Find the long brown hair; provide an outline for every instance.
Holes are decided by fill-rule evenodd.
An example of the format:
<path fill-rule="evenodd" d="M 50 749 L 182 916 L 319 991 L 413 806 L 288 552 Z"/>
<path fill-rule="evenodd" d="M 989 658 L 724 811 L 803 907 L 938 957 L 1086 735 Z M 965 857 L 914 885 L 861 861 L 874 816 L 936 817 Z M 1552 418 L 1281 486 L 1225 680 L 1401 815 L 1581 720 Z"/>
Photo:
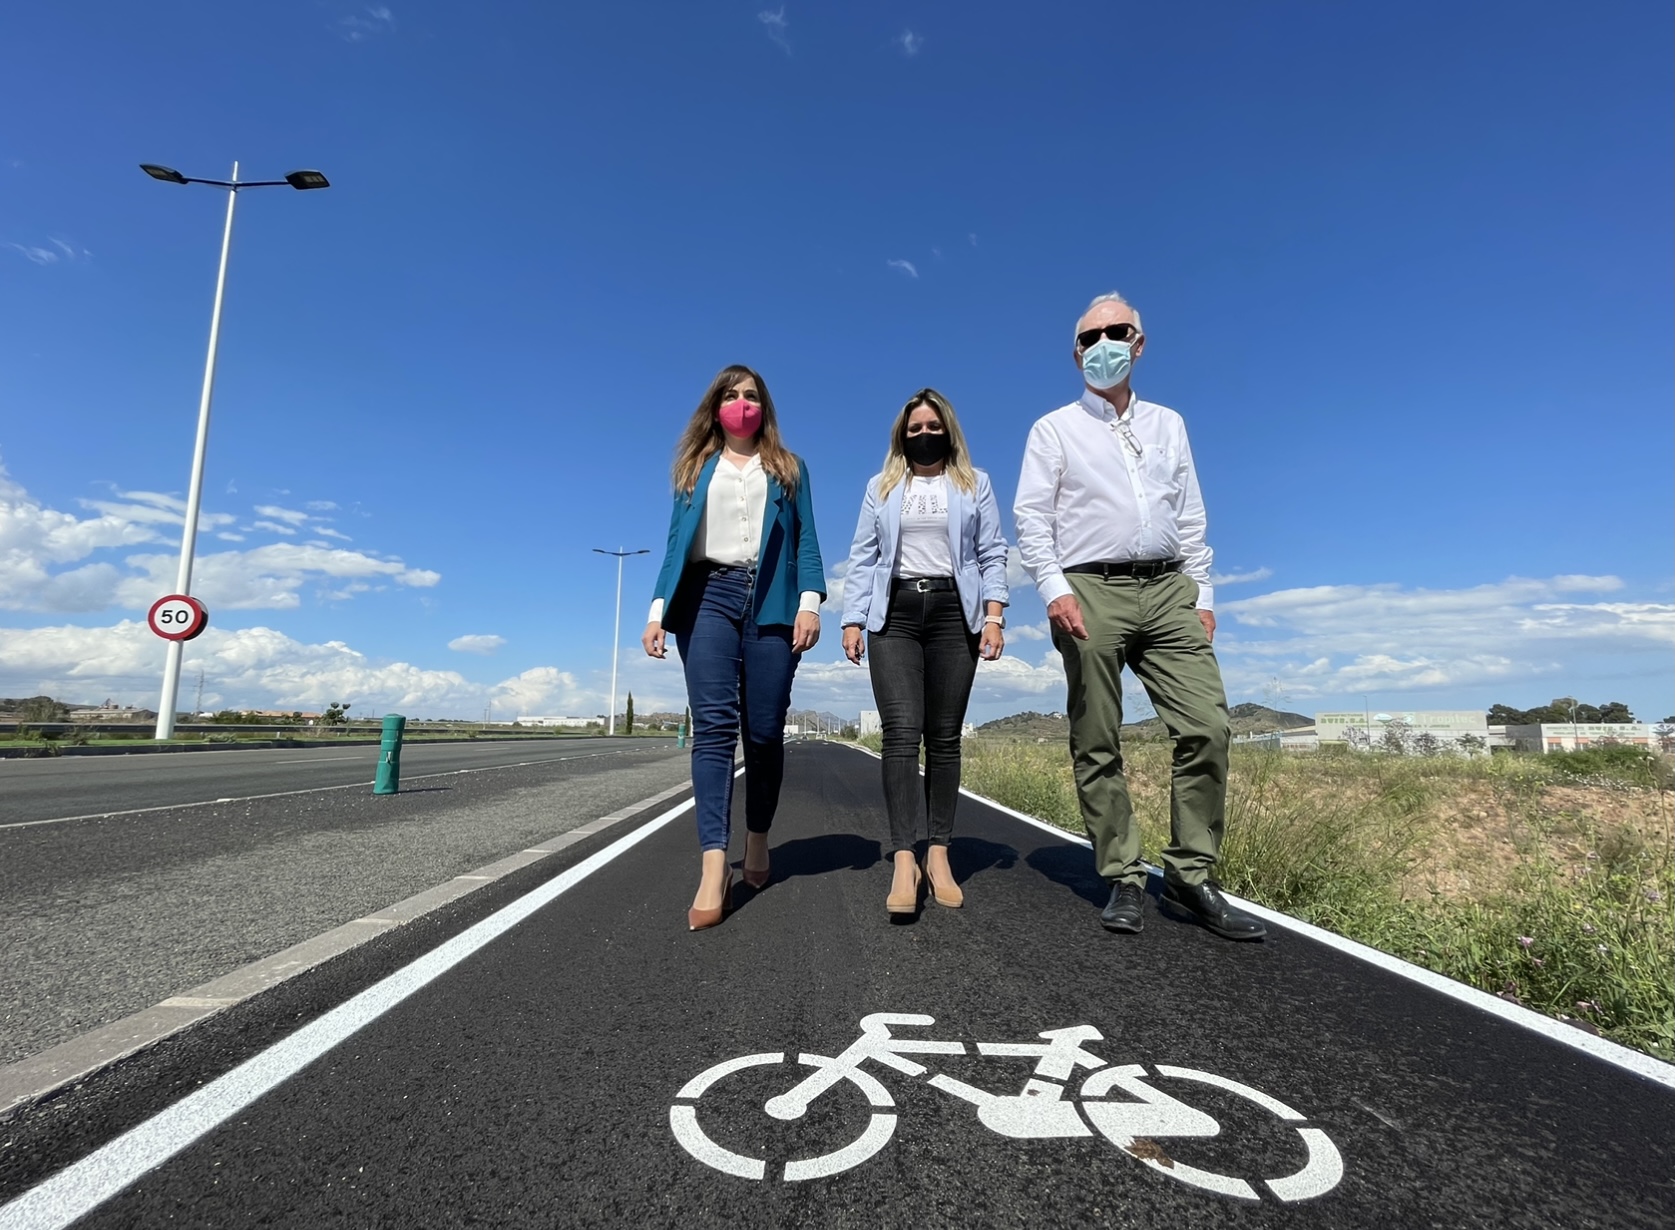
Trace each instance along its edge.
<path fill-rule="evenodd" d="M 933 409 L 949 439 L 950 452 L 945 464 L 945 473 L 959 489 L 969 494 L 977 492 L 977 477 L 971 463 L 967 444 L 952 407 L 945 397 L 932 388 L 924 388 L 913 395 L 898 414 L 891 431 L 890 444 L 880 481 L 880 498 L 888 494 L 908 472 L 905 445 L 909 420 L 913 412 L 922 406 Z"/>
<path fill-rule="evenodd" d="M 757 435 L 760 460 L 764 469 L 775 478 L 788 493 L 794 494 L 798 483 L 799 459 L 784 446 L 779 431 L 774 403 L 763 378 L 754 370 L 742 365 L 728 365 L 714 378 L 690 419 L 677 446 L 672 471 L 673 482 L 676 489 L 689 495 L 693 493 L 704 464 L 724 446 L 724 434 L 717 412 L 728 390 L 747 377 L 755 381 L 761 400 L 762 422 Z"/>

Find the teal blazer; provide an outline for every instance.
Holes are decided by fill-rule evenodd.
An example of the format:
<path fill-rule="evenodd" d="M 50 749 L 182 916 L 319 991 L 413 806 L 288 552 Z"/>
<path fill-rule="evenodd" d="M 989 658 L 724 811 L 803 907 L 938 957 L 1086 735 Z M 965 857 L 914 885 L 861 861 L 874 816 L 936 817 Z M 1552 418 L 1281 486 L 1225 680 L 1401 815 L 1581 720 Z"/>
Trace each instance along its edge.
<path fill-rule="evenodd" d="M 809 474 L 805 463 L 798 457 L 799 480 L 793 497 L 770 472 L 753 597 L 753 616 L 758 626 L 794 624 L 802 591 L 814 591 L 826 598 L 826 582 L 814 519 Z M 663 627 L 680 628 L 690 622 L 702 593 L 703 572 L 690 565 L 688 558 L 706 503 L 711 478 L 720 459 L 719 452 L 704 464 L 692 493 L 675 492 L 665 555 L 653 598 L 664 598 Z"/>

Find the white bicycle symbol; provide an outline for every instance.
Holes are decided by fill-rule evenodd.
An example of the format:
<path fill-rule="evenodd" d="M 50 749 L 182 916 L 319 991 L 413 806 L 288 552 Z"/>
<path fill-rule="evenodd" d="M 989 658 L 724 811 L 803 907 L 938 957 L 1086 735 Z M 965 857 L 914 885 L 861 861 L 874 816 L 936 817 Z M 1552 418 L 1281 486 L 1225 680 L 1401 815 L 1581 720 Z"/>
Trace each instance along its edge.
<path fill-rule="evenodd" d="M 996 1095 L 942 1074 L 930 1077 L 928 1085 L 975 1105 L 981 1123 L 1003 1136 L 1020 1139 L 1087 1138 L 1096 1132 L 1158 1172 L 1197 1188 L 1240 1199 L 1260 1200 L 1259 1191 L 1244 1179 L 1199 1169 L 1173 1159 L 1154 1143 L 1161 1137 L 1214 1137 L 1222 1131 L 1218 1120 L 1153 1087 L 1142 1064 L 1111 1066 L 1082 1045 L 1104 1039 L 1095 1027 L 1083 1025 L 1040 1032 L 1041 1043 L 978 1042 L 974 1047 L 980 1056 L 1037 1057 L 1034 1073 L 1017 1095 Z M 892 1036 L 891 1026 L 934 1026 L 934 1017 L 918 1014 L 874 1013 L 861 1019 L 861 1036 L 836 1058 L 801 1052 L 795 1062 L 815 1069 L 791 1089 L 765 1101 L 766 1114 L 783 1121 L 799 1120 L 814 1101 L 844 1080 L 856 1085 L 871 1106 L 870 1119 L 858 1139 L 830 1152 L 785 1164 L 782 1178 L 788 1182 L 831 1176 L 867 1161 L 888 1143 L 896 1127 L 895 1103 L 886 1087 L 860 1065 L 870 1060 L 910 1076 L 922 1076 L 928 1068 L 904 1056 L 915 1054 L 968 1054 L 962 1042 Z M 698 1103 L 720 1080 L 746 1069 L 789 1062 L 784 1051 L 742 1056 L 713 1065 L 681 1088 L 670 1110 L 670 1125 L 677 1140 L 696 1160 L 730 1175 L 756 1180 L 766 1178 L 767 1162 L 727 1150 L 705 1134 L 698 1121 Z M 1310 1199 L 1329 1192 L 1343 1178 L 1343 1158 L 1323 1129 L 1295 1126 L 1308 1152 L 1304 1166 L 1294 1174 L 1260 1181 L 1283 1203 Z M 1209 1085 L 1249 1100 L 1289 1124 L 1303 1124 L 1307 1117 L 1267 1094 L 1228 1078 L 1193 1069 L 1157 1064 L 1157 1076 Z M 1078 1067 L 1091 1070 L 1074 1100 L 1065 1100 L 1066 1085 Z M 1115 1090 L 1137 1100 L 1104 1100 Z"/>

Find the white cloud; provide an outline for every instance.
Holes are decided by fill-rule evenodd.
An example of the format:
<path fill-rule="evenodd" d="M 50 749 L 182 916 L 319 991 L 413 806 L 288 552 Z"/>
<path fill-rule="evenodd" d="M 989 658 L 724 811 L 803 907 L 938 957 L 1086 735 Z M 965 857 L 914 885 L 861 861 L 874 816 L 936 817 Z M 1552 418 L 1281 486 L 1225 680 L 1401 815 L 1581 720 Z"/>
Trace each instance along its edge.
<path fill-rule="evenodd" d="M 912 279 L 919 279 L 919 274 L 916 267 L 912 262 L 902 259 L 891 259 L 886 262 L 887 266 L 903 271 Z"/>
<path fill-rule="evenodd" d="M 447 646 L 451 651 L 482 655 L 490 655 L 506 644 L 505 638 L 495 634 L 466 634 L 449 641 Z"/>
<path fill-rule="evenodd" d="M 275 521 L 280 521 L 293 526 L 306 524 L 311 518 L 308 512 L 289 509 L 275 505 L 258 505 L 254 507 L 254 512 L 260 517 Z"/>
<path fill-rule="evenodd" d="M 338 509 L 339 505 L 333 501 L 309 501 L 304 505 L 310 512 L 315 513 L 334 511 Z"/>
<path fill-rule="evenodd" d="M 392 11 L 387 6 L 371 6 L 362 9 L 360 13 L 347 15 L 338 21 L 335 28 L 343 39 L 352 42 L 359 42 L 394 29 L 395 21 Z"/>
<path fill-rule="evenodd" d="M 757 13 L 758 20 L 763 26 L 769 38 L 789 56 L 792 50 L 788 35 L 788 21 L 784 4 L 777 10 L 762 10 Z"/>
<path fill-rule="evenodd" d="M 0 467 L 0 609 L 58 612 L 99 610 L 117 607 L 144 611 L 158 595 L 173 588 L 178 561 L 178 533 L 184 517 L 184 503 L 173 496 L 141 491 L 114 491 L 113 498 L 79 501 L 97 516 L 83 517 L 45 507 Z M 275 543 L 249 550 L 200 553 L 195 562 L 195 592 L 215 609 L 294 608 L 307 585 L 333 586 L 327 598 L 340 598 L 368 587 L 350 588 L 350 582 L 377 582 L 418 589 L 434 587 L 440 579 L 438 572 L 408 567 L 403 561 L 319 543 Z M 229 514 L 203 512 L 199 529 L 223 541 L 242 541 L 230 528 L 237 520 Z M 294 537 L 297 529 L 278 521 L 263 521 L 256 527 Z M 266 510 L 307 522 L 312 516 L 269 506 Z M 168 547 L 168 551 L 128 554 L 123 550 L 139 546 Z M 311 533 L 343 539 L 327 526 L 308 525 Z"/>
<path fill-rule="evenodd" d="M 262 530 L 283 535 L 294 535 L 298 532 L 294 527 L 266 520 L 256 520 L 250 527 L 243 527 L 250 530 Z"/>
<path fill-rule="evenodd" d="M 40 265 L 49 265 L 57 263 L 59 259 L 59 254 L 49 249 L 36 246 L 7 242 L 4 246 L 17 252 L 33 263 Z"/>
<path fill-rule="evenodd" d="M 1271 568 L 1261 567 L 1250 571 L 1225 574 L 1212 573 L 1210 577 L 1211 585 L 1218 588 L 1241 584 L 1252 583 L 1268 579 L 1274 574 Z"/>
<path fill-rule="evenodd" d="M 910 58 L 916 56 L 923 45 L 924 38 L 910 29 L 906 29 L 892 40 L 894 44 L 900 48 L 904 55 Z"/>
<path fill-rule="evenodd" d="M 1222 620 L 1216 643 L 1232 691 L 1248 691 L 1275 677 L 1297 699 L 1367 692 L 1469 690 L 1556 674 L 1586 674 L 1586 662 L 1617 654 L 1654 654 L 1658 665 L 1649 669 L 1666 673 L 1669 650 L 1675 643 L 1675 605 L 1648 602 L 1574 601 L 1575 596 L 1613 594 L 1625 588 L 1620 578 L 1564 575 L 1544 579 L 1510 578 L 1502 582 L 1452 590 L 1407 589 L 1395 584 L 1324 586 L 1283 590 L 1217 606 Z"/>

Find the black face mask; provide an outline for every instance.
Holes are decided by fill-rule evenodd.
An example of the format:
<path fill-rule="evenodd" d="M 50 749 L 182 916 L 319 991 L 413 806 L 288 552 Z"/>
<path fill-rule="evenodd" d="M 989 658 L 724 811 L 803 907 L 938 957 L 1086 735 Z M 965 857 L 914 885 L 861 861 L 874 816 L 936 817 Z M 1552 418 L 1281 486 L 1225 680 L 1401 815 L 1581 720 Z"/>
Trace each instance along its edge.
<path fill-rule="evenodd" d="M 906 436 L 902 450 L 909 461 L 920 466 L 931 466 L 946 460 L 951 452 L 951 441 L 946 433 L 923 432 L 917 435 Z"/>

